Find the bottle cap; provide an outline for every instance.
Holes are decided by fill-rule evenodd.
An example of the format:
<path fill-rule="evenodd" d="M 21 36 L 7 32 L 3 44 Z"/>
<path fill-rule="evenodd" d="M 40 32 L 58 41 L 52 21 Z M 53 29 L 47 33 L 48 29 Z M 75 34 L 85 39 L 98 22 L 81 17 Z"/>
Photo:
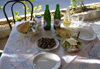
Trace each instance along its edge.
<path fill-rule="evenodd" d="M 36 18 L 41 18 L 41 15 L 37 15 Z"/>
<path fill-rule="evenodd" d="M 47 5 L 46 3 L 46 7 L 49 7 L 48 3 Z"/>
<path fill-rule="evenodd" d="M 59 4 L 55 5 L 58 7 L 59 7 Z"/>

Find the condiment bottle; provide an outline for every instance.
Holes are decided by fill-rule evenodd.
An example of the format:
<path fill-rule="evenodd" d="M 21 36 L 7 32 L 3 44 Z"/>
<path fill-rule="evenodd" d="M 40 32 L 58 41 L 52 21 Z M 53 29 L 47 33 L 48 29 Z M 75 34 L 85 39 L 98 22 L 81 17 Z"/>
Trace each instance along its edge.
<path fill-rule="evenodd" d="M 40 29 L 41 27 L 41 15 L 37 15 L 35 20 L 36 22 L 39 26 Z"/>

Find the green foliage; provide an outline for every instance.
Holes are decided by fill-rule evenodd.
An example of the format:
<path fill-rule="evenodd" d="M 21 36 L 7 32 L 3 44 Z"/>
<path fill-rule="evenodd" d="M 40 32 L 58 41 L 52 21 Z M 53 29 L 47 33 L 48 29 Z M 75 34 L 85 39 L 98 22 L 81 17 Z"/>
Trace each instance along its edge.
<path fill-rule="evenodd" d="M 0 6 L 0 11 L 3 7 L 4 6 Z"/>
<path fill-rule="evenodd" d="M 32 13 L 36 15 L 37 12 L 38 14 L 41 9 L 42 5 L 40 5 L 35 7 L 34 8 L 34 12 Z"/>
<path fill-rule="evenodd" d="M 83 2 L 86 0 L 81 0 L 80 4 L 79 1 L 79 0 L 78 1 L 79 6 L 80 5 L 81 10 L 85 9 L 83 8 L 85 7 Z"/>
<path fill-rule="evenodd" d="M 29 0 L 32 2 L 34 2 L 34 0 Z"/>
<path fill-rule="evenodd" d="M 78 1 L 80 0 L 70 0 L 72 5 L 71 4 L 71 9 L 76 8 L 77 9 L 78 8 L 77 5 L 78 3 L 79 7 L 79 9 L 80 7 L 82 11 L 84 7 L 84 3 L 82 3 L 86 0 L 81 0 L 81 2 Z"/>
<path fill-rule="evenodd" d="M 77 8 L 76 3 L 77 2 L 79 1 L 77 0 L 70 0 L 72 5 L 71 8 Z"/>
<path fill-rule="evenodd" d="M 29 7 L 29 3 L 24 1 L 20 1 L 23 2 L 25 4 L 26 8 L 26 12 L 27 14 L 31 14 L 32 7 Z M 34 18 L 37 12 L 38 14 L 41 9 L 42 5 L 38 5 L 40 6 L 37 6 L 33 8 L 34 10 L 33 9 Z M 22 17 L 20 16 L 19 15 L 19 11 L 15 11 L 17 12 L 14 12 L 14 16 L 16 21 L 20 19 Z M 29 0 L 32 2 L 34 2 L 34 0 Z M 25 9 L 24 5 L 23 8 L 24 9 Z M 29 18 L 29 16 L 26 17 Z"/>
<path fill-rule="evenodd" d="M 35 17 L 38 12 L 39 14 L 39 12 L 41 9 L 42 5 L 38 5 L 40 6 L 37 6 L 33 8 L 35 10 L 33 11 L 34 17 Z M 33 9 L 29 7 L 29 3 L 27 1 L 26 4 L 23 0 L 23 4 L 24 2 L 26 7 L 26 12 L 27 14 L 31 14 L 31 9 Z M 34 2 L 34 0 L 29 0 L 32 2 Z M 25 9 L 24 5 L 23 8 Z M 29 17 L 28 15 L 27 18 Z"/>
<path fill-rule="evenodd" d="M 95 7 L 96 6 L 95 2 L 92 6 L 91 4 L 90 7 Z"/>
<path fill-rule="evenodd" d="M 100 8 L 99 6 L 97 9 L 98 11 Z"/>
<path fill-rule="evenodd" d="M 14 12 L 14 16 L 16 22 L 17 21 L 22 18 L 21 17 L 19 14 L 19 11 L 15 11 L 17 12 Z"/>

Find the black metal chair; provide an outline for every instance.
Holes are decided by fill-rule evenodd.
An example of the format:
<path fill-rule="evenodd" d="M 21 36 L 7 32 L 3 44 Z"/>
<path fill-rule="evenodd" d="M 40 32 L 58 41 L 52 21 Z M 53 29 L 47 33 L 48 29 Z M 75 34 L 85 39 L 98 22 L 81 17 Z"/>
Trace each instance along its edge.
<path fill-rule="evenodd" d="M 16 22 L 14 17 L 13 6 L 17 3 L 21 3 L 25 8 L 25 22 L 26 20 L 26 7 L 24 3 L 20 1 L 25 1 L 30 3 L 32 8 L 31 12 L 31 16 L 30 20 L 32 20 L 33 10 L 33 4 L 28 0 L 11 0 L 9 1 L 4 5 L 3 10 L 5 16 L 9 25 L 9 26 L 12 31 L 12 27 L 9 20 L 7 15 L 5 11 L 5 8 L 7 4 L 13 2 L 12 7 L 11 5 L 11 10 L 14 22 L 15 25 L 15 21 Z"/>

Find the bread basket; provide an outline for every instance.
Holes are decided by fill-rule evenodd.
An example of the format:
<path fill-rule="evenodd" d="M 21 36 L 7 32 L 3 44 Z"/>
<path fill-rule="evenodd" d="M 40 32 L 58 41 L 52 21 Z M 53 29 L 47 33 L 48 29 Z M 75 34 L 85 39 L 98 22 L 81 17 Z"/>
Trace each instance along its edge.
<path fill-rule="evenodd" d="M 31 27 L 32 24 L 34 26 L 32 27 L 36 30 L 35 31 L 34 33 L 31 29 L 31 32 L 30 30 L 26 32 L 28 33 L 24 33 L 20 30 L 22 29 L 18 29 L 21 27 L 19 26 L 25 23 L 23 23 L 18 25 L 17 28 L 17 29 L 20 34 L 20 35 L 25 36 L 33 36 L 37 33 L 39 26 L 39 25 L 35 23 L 30 23 L 29 21 Z M 23 31 L 25 28 L 24 26 L 24 28 Z M 31 28 L 30 26 L 29 29 Z"/>

